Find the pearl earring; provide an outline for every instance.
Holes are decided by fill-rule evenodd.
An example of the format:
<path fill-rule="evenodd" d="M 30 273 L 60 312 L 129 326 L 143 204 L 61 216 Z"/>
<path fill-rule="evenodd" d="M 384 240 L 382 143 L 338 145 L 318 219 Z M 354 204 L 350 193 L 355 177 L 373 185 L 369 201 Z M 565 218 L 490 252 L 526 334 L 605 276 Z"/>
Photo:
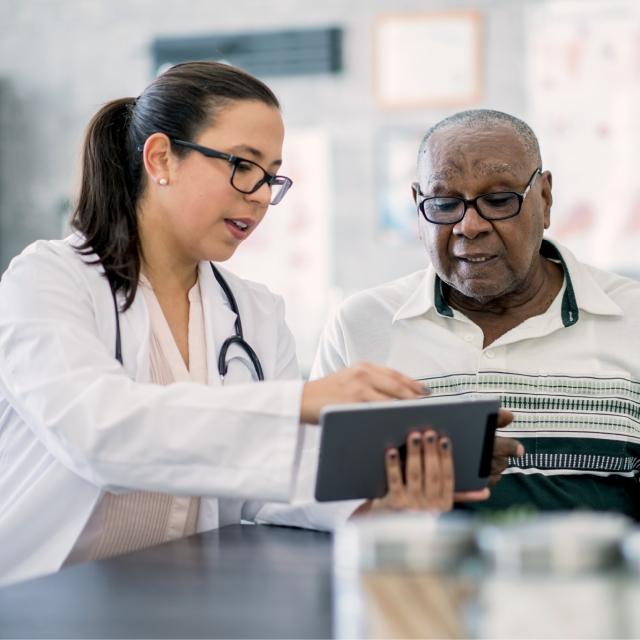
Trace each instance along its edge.
<path fill-rule="evenodd" d="M 158 182 L 159 182 L 159 185 L 164 186 L 166 186 L 168 183 L 167 179 L 163 177 L 164 178 L 160 178 Z"/>

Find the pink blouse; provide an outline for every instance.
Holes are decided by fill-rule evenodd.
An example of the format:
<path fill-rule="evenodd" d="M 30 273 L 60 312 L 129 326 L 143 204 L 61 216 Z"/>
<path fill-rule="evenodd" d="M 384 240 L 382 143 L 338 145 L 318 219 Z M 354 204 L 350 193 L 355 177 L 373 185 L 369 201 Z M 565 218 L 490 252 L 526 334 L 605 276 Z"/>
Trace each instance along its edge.
<path fill-rule="evenodd" d="M 64 565 L 115 556 L 196 533 L 200 499 L 196 497 L 181 497 L 162 493 L 143 491 L 135 491 L 123 494 L 104 493 Z M 205 333 L 201 294 L 198 281 L 188 293 L 190 305 L 188 331 L 189 369 L 185 364 L 158 300 L 147 278 L 141 274 L 140 289 L 145 298 L 150 318 L 150 382 L 165 385 L 175 382 L 189 381 L 207 384 L 207 370 Z"/>

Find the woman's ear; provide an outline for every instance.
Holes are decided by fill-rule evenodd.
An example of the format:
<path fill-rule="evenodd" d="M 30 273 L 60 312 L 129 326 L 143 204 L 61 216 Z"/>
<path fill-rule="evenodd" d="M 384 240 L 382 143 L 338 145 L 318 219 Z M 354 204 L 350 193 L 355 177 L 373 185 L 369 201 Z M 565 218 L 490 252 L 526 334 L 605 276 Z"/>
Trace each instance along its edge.
<path fill-rule="evenodd" d="M 161 186 L 165 186 L 171 183 L 171 144 L 167 135 L 162 133 L 157 132 L 149 136 L 145 142 L 143 149 L 143 159 L 145 170 L 150 181 Z"/>

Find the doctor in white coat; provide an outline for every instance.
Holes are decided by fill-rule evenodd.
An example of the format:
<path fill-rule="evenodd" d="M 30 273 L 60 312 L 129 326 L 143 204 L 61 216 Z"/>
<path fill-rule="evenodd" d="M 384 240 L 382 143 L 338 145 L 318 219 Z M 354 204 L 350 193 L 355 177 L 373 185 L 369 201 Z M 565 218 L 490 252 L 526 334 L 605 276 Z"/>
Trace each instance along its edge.
<path fill-rule="evenodd" d="M 269 204 L 279 203 L 292 181 L 278 174 L 284 132 L 277 99 L 264 84 L 236 68 L 214 63 L 186 63 L 161 74 L 139 97 L 108 102 L 91 120 L 85 142 L 81 191 L 72 221 L 76 233 L 64 241 L 37 241 L 14 260 L 0 282 L 0 585 L 54 571 L 66 564 L 109 556 L 254 517 L 262 501 L 287 501 L 294 489 L 301 448 L 304 423 L 315 423 L 324 404 L 420 396 L 421 385 L 387 368 L 364 364 L 307 384 L 299 379 L 293 339 L 286 325 L 282 301 L 262 285 L 245 281 L 210 263 L 226 260 L 263 219 Z"/>

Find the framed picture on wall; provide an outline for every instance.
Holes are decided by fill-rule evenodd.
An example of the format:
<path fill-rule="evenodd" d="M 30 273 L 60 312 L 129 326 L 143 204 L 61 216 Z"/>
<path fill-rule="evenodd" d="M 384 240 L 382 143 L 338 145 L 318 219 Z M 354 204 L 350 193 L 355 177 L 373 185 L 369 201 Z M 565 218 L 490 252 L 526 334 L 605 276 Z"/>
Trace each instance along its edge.
<path fill-rule="evenodd" d="M 373 37 L 374 91 L 377 102 L 383 109 L 429 107 L 434 108 L 471 106 L 480 102 L 483 86 L 484 54 L 483 22 L 481 14 L 474 11 L 451 10 L 443 12 L 384 14 L 377 18 L 373 27 Z"/>

